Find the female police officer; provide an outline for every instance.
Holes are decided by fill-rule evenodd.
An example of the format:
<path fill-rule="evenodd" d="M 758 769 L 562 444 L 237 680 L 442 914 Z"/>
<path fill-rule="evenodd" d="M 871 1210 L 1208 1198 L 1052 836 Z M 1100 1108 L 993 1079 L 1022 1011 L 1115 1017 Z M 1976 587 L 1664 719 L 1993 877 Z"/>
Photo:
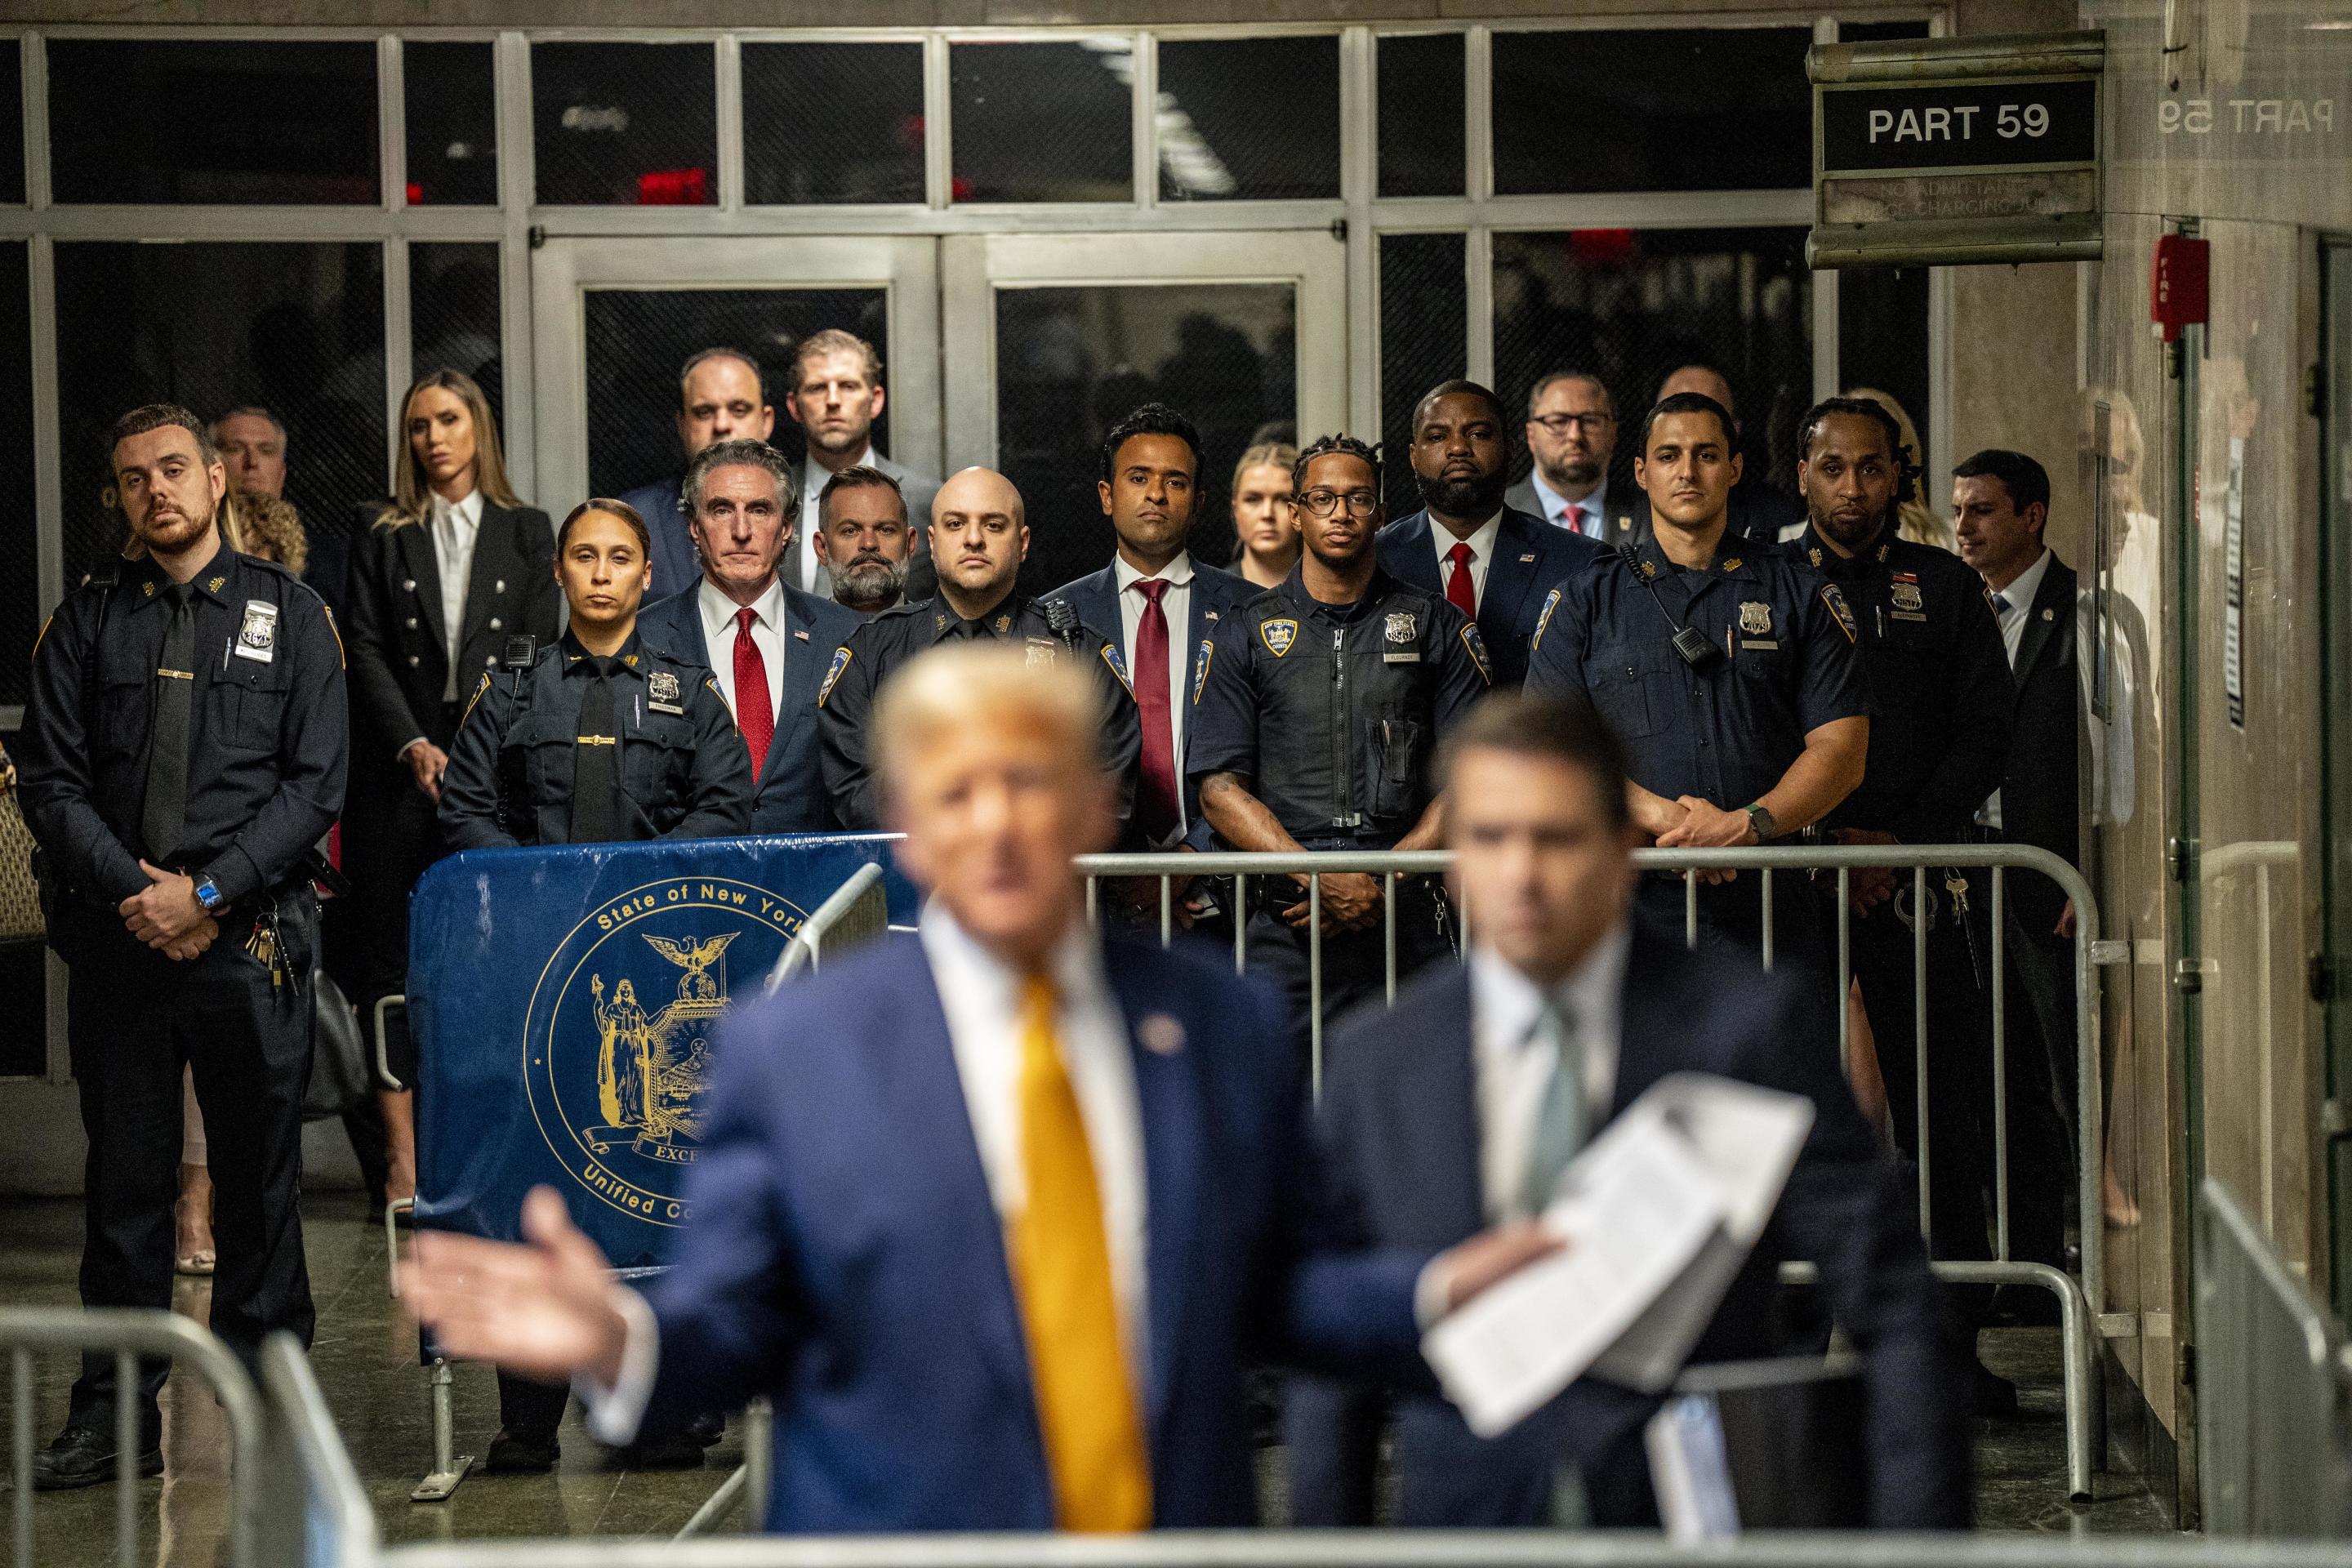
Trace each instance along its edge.
<path fill-rule="evenodd" d="M 453 742 L 441 788 L 439 820 L 452 848 L 726 836 L 749 831 L 754 788 L 747 751 L 707 668 L 645 643 L 636 631 L 637 610 L 650 578 L 648 530 L 637 513 L 625 503 L 601 499 L 584 502 L 566 518 L 557 534 L 553 572 L 569 607 L 569 627 L 556 643 L 479 682 Z M 490 1470 L 541 1471 L 552 1467 L 567 1392 L 500 1375 L 501 1429 L 486 1459 Z M 682 1440 L 635 1455 L 639 1465 L 699 1463 L 699 1446 Z"/>

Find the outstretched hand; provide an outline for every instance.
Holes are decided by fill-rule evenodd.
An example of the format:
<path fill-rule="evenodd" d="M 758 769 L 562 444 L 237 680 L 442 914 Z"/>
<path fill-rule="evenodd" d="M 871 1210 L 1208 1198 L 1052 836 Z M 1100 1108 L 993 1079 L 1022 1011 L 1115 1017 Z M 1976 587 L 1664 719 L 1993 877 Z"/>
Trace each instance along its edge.
<path fill-rule="evenodd" d="M 408 1310 L 456 1359 L 488 1362 L 535 1381 L 562 1382 L 583 1373 L 609 1388 L 618 1380 L 626 1330 L 608 1262 L 591 1240 L 572 1223 L 560 1195 L 543 1184 L 527 1194 L 521 1215 L 522 1244 L 508 1244 L 444 1232 L 419 1231 L 410 1260 L 401 1270 L 402 1297 Z"/>

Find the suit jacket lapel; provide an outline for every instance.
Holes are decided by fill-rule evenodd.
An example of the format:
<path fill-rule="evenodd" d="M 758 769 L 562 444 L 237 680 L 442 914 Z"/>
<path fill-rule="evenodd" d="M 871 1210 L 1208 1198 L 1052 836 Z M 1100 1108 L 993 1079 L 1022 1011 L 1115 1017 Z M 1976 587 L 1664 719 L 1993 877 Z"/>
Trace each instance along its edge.
<path fill-rule="evenodd" d="M 1467 966 L 1452 964 L 1444 989 L 1428 997 L 1428 1014 L 1442 1022 L 1428 1049 L 1416 1051 L 1383 1084 L 1380 1097 L 1390 1111 L 1387 1127 L 1403 1141 L 1397 1152 L 1402 1164 L 1414 1171 L 1440 1234 L 1468 1237 L 1486 1225 L 1482 1162 L 1471 1027 L 1471 996 Z"/>
<path fill-rule="evenodd" d="M 430 510 L 423 521 L 394 530 L 405 577 L 415 584 L 415 596 L 420 606 L 420 616 L 430 632 L 434 647 L 446 651 L 447 631 L 441 594 L 437 553 L 433 539 Z"/>
<path fill-rule="evenodd" d="M 1490 652 L 1506 645 L 1517 625 L 1522 602 L 1542 577 L 1542 542 L 1515 522 L 1513 515 L 1507 511 L 1497 533 L 1475 619 Z"/>
<path fill-rule="evenodd" d="M 2063 565 L 2053 555 L 2027 612 L 2027 619 L 2021 633 L 2019 653 L 2012 672 L 2015 682 L 2021 689 L 2034 668 L 2046 643 L 2061 620 L 2052 602 L 2060 584 L 2059 574 Z"/>
<path fill-rule="evenodd" d="M 1443 595 L 1444 585 L 1432 542 L 1435 524 L 1425 510 L 1400 521 L 1396 548 L 1382 564 L 1400 580 L 1426 592 Z"/>
<path fill-rule="evenodd" d="M 1684 949 L 1680 932 L 1669 936 L 1636 917 L 1620 1001 L 1620 1046 L 1607 1120 L 1612 1121 L 1664 1074 L 1670 1065 L 1689 1066 L 1687 1017 L 1669 1000 L 1666 1005 L 1652 1005 L 1653 1000 L 1675 997 L 1673 967 Z"/>
<path fill-rule="evenodd" d="M 1166 1407 L 1173 1368 L 1185 1338 L 1184 1306 L 1192 1295 L 1193 1246 L 1202 1195 L 1202 1119 L 1197 1058 L 1184 1049 L 1179 999 L 1160 994 L 1108 954 L 1105 968 L 1120 1005 L 1135 1076 L 1146 1177 L 1148 1347 L 1145 1383 L 1148 1431 L 1156 1434 Z M 1144 1019 L 1165 1016 L 1151 1030 L 1157 1043 L 1174 1040 L 1175 1049 L 1139 1048 Z"/>
<path fill-rule="evenodd" d="M 820 647 L 813 628 L 804 622 L 788 593 L 783 596 L 784 612 L 779 636 L 783 665 L 781 681 L 781 706 L 761 776 L 762 783 L 783 776 L 780 762 L 803 731 L 815 724 L 815 697 L 834 649 Z M 804 642 L 793 635 L 799 632 L 811 633 Z"/>
<path fill-rule="evenodd" d="M 464 611 L 464 628 L 460 649 L 484 630 L 498 599 L 491 590 L 492 582 L 520 572 L 520 562 L 513 550 L 511 514 L 485 499 L 470 563 Z"/>

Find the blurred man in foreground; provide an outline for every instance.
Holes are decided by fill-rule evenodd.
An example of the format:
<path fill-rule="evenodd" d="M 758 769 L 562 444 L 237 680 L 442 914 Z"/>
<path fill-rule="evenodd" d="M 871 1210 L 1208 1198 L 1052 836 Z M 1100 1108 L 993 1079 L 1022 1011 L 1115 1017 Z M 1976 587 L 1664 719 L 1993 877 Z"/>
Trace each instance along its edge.
<path fill-rule="evenodd" d="M 1069 857 L 1111 842 L 1115 785 L 1101 767 L 1097 692 L 1069 661 L 1032 664 L 1024 648 L 981 644 L 922 654 L 883 691 L 874 726 L 881 794 L 905 868 L 930 895 L 918 931 L 850 954 L 720 1026 L 710 1122 L 685 1194 L 693 1215 L 671 1268 L 645 1297 L 617 1283 L 551 1191 L 530 1194 L 520 1247 L 434 1233 L 421 1237 L 403 1292 L 447 1352 L 540 1378 L 573 1378 L 591 1394 L 593 1430 L 611 1442 L 712 1403 L 767 1394 L 775 1404 L 773 1531 L 1134 1529 L 1245 1525 L 1256 1511 L 1243 1366 L 1267 1349 L 1412 1375 L 1417 1289 L 1454 1305 L 1549 1246 L 1528 1226 L 1482 1236 L 1452 1251 L 1316 1253 L 1301 1220 L 1300 1093 L 1265 1000 L 1215 961 L 1096 939 Z"/>

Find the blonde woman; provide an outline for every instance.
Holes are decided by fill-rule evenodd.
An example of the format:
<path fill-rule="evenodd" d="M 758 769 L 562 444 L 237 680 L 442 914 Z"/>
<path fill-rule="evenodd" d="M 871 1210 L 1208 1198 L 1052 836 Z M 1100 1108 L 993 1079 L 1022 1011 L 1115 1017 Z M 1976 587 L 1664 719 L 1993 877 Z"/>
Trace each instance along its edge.
<path fill-rule="evenodd" d="M 501 668 L 510 637 L 527 635 L 544 647 L 559 629 L 552 531 L 548 515 L 520 501 L 508 482 L 495 419 L 480 389 L 468 376 L 446 369 L 418 379 L 402 401 L 403 455 L 393 505 L 354 545 L 345 613 L 353 719 L 345 854 L 364 957 L 354 1002 L 368 1019 L 378 996 L 404 991 L 408 944 L 407 897 L 417 878 L 446 852 L 436 815 L 443 773 L 465 699 L 482 673 Z M 415 1187 L 413 1108 L 407 1092 L 384 1094 L 389 1197 L 412 1197 Z M 394 1071 L 406 1079 L 404 1026 L 391 1038 Z"/>
<path fill-rule="evenodd" d="M 1293 469 L 1297 455 L 1297 447 L 1287 443 L 1263 443 L 1246 449 L 1235 466 L 1232 485 L 1232 516 L 1238 542 L 1231 566 L 1244 579 L 1257 587 L 1274 587 L 1285 580 L 1299 557 L 1302 541 L 1292 512 Z"/>
<path fill-rule="evenodd" d="M 1924 469 L 1921 484 L 1914 487 L 1914 494 L 1896 507 L 1899 537 L 1949 551 L 1956 546 L 1949 523 L 1924 500 L 1926 455 L 1913 421 L 1898 401 L 1884 390 L 1864 386 L 1851 389 L 1843 395 L 1871 400 L 1887 410 L 1898 426 L 1902 444 L 1907 448 L 1911 462 Z"/>

